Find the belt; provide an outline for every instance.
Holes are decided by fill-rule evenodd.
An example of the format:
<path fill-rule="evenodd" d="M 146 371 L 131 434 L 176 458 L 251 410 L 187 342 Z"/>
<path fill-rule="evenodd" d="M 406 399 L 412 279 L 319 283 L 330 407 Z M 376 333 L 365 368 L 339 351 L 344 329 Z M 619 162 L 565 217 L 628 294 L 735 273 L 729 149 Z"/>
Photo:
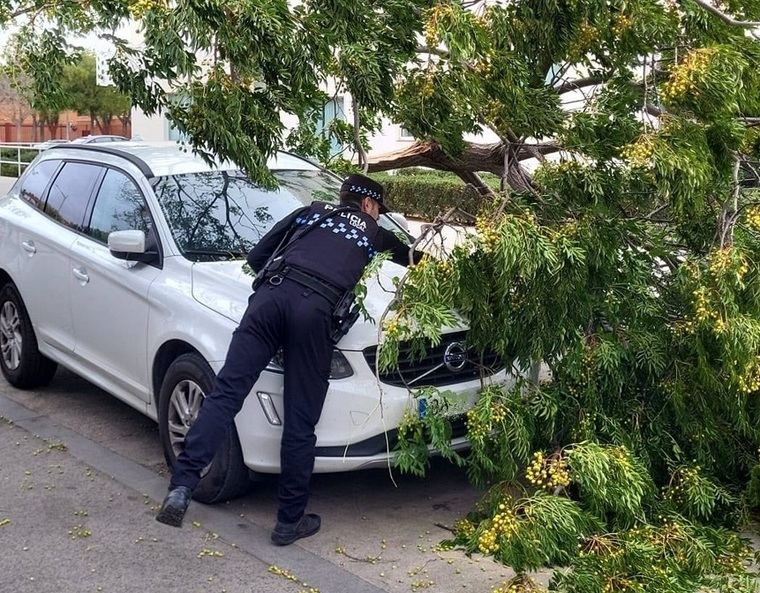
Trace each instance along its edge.
<path fill-rule="evenodd" d="M 278 272 L 267 278 L 267 282 L 273 286 L 277 286 L 281 284 L 283 279 L 287 278 L 305 287 L 310 289 L 324 297 L 333 307 L 340 301 L 344 294 L 344 292 L 323 280 L 313 275 L 292 267 L 285 267 L 282 271 Z"/>

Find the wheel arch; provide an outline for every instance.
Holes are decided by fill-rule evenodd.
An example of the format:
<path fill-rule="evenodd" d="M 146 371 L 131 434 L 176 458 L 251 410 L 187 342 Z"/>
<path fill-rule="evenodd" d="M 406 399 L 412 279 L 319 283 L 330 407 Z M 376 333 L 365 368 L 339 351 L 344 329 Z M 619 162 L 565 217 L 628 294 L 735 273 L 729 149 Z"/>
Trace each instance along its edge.
<path fill-rule="evenodd" d="M 166 372 L 172 363 L 180 356 L 184 354 L 195 353 L 204 358 L 202 353 L 196 348 L 186 341 L 181 339 L 170 339 L 162 344 L 157 351 L 154 357 L 152 368 L 151 382 L 153 390 L 153 403 L 158 411 L 160 391 L 162 382 Z"/>
<path fill-rule="evenodd" d="M 4 286 L 9 283 L 14 285 L 15 287 L 15 283 L 9 274 L 4 269 L 0 268 L 0 287 Z"/>

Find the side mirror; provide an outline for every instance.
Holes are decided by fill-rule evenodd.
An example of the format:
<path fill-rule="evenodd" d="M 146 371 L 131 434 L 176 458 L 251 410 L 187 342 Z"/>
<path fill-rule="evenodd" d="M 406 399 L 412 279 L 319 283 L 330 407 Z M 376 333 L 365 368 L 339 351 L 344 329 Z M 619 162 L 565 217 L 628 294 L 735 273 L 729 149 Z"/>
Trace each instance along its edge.
<path fill-rule="evenodd" d="M 396 212 L 390 212 L 386 215 L 391 218 L 391 219 L 408 233 L 409 233 L 409 224 L 407 218 L 403 214 Z"/>
<path fill-rule="evenodd" d="M 129 261 L 137 261 L 147 263 L 154 261 L 158 257 L 158 253 L 154 251 L 146 251 L 146 241 L 145 232 L 138 230 L 127 230 L 125 231 L 117 231 L 111 232 L 108 236 L 108 247 L 113 257 Z"/>

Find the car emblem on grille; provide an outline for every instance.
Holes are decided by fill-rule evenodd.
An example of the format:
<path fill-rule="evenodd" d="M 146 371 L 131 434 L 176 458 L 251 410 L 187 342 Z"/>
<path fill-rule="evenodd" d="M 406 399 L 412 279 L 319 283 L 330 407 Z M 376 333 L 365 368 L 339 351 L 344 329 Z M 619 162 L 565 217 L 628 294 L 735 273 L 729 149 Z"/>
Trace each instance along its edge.
<path fill-rule="evenodd" d="M 467 361 L 466 349 L 463 343 L 459 342 L 453 342 L 446 347 L 443 358 L 443 362 L 447 369 L 452 372 L 460 371 L 465 365 Z"/>

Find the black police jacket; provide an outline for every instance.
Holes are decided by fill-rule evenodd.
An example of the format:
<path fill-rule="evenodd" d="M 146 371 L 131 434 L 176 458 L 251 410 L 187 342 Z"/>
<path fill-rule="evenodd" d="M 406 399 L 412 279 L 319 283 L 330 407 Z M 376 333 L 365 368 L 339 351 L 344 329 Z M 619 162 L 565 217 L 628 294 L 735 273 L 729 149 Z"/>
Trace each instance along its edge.
<path fill-rule="evenodd" d="M 283 251 L 285 263 L 312 274 L 343 290 L 351 290 L 359 280 L 365 268 L 373 257 L 379 252 L 390 251 L 394 262 L 405 266 L 409 264 L 409 248 L 391 231 L 381 228 L 373 218 L 354 205 L 348 205 L 349 210 L 324 218 L 318 226 L 299 238 L 299 228 L 313 224 L 332 210 L 345 207 L 321 202 L 315 202 L 310 206 L 298 209 L 281 220 L 267 233 L 260 240 L 248 254 L 247 261 L 254 271 L 260 270 L 291 230 L 293 234 Z M 414 251 L 415 264 L 421 258 L 422 252 Z"/>

